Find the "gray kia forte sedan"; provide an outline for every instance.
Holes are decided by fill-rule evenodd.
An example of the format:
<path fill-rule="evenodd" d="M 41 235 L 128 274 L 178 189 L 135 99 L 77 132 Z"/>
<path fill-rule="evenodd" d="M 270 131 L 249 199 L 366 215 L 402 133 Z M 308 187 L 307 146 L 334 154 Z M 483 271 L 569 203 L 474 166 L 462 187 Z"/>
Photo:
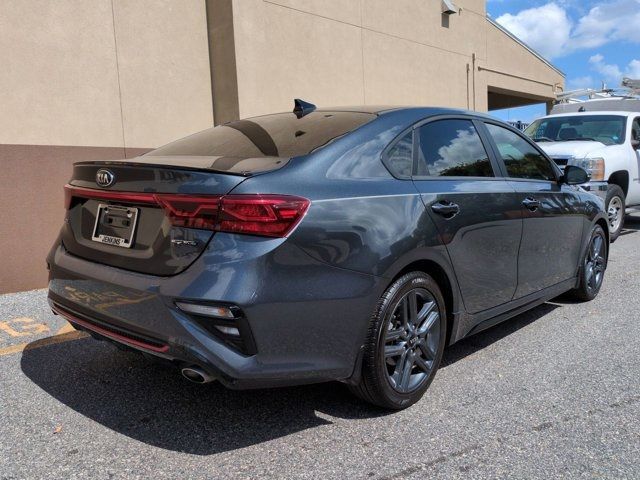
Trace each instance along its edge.
<path fill-rule="evenodd" d="M 254 388 L 340 380 L 362 398 L 384 408 L 402 409 L 419 400 L 433 379 L 447 345 L 492 326 L 567 291 L 580 300 L 594 299 L 602 285 L 609 248 L 608 223 L 601 200 L 578 186 L 588 181 L 588 172 L 571 165 L 561 171 L 533 142 L 511 127 L 486 115 L 453 109 L 370 107 L 320 109 L 298 100 L 293 111 L 230 122 L 171 143 L 132 160 L 77 163 L 66 189 L 66 219 L 47 260 L 50 271 L 49 301 L 54 311 L 98 339 L 108 340 L 175 364 L 187 379 L 201 384 L 215 380 L 231 388 Z"/>

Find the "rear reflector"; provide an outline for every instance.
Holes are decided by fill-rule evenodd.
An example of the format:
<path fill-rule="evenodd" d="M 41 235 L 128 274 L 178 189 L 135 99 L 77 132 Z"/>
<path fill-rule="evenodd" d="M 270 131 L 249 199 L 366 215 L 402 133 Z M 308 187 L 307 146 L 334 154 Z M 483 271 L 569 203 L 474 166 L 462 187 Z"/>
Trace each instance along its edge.
<path fill-rule="evenodd" d="M 171 225 L 178 227 L 275 237 L 286 237 L 304 216 L 310 204 L 308 199 L 294 196 L 250 194 L 217 196 L 174 194 L 166 194 L 104 191 L 65 185 L 65 205 L 68 210 L 74 198 L 87 198 L 125 203 L 157 205 L 163 209 Z"/>
<path fill-rule="evenodd" d="M 230 307 L 201 304 L 181 302 L 176 302 L 176 305 L 180 310 L 198 315 L 207 316 L 224 319 L 234 319 L 235 317 Z"/>

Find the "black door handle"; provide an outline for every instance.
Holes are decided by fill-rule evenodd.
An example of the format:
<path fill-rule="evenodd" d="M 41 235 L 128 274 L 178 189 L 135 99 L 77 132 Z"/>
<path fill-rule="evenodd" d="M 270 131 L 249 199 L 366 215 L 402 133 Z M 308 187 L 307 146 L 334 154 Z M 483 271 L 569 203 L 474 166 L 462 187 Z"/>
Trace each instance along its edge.
<path fill-rule="evenodd" d="M 459 213 L 460 209 L 459 205 L 451 202 L 445 201 L 441 201 L 431 205 L 432 211 L 436 213 L 445 217 L 450 218 L 454 216 Z"/>
<path fill-rule="evenodd" d="M 536 211 L 541 205 L 540 201 L 539 201 L 532 197 L 526 197 L 522 202 L 522 203 L 525 207 L 531 211 Z"/>

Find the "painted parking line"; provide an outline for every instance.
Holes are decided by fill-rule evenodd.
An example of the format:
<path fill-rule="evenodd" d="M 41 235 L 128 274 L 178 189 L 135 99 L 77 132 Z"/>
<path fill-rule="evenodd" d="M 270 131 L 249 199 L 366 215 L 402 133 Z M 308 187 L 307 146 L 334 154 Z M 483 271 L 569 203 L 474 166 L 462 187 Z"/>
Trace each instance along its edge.
<path fill-rule="evenodd" d="M 0 356 L 3 356 L 21 352 L 25 350 L 30 350 L 61 343 L 85 338 L 89 335 L 84 332 L 76 331 L 70 323 L 67 322 L 53 335 L 28 342 L 10 345 L 6 347 L 0 347 Z M 32 319 L 25 317 L 19 317 L 21 318 L 0 322 L 0 331 L 14 337 L 25 337 L 49 332 L 49 327 L 41 323 L 37 323 Z M 27 326 L 27 328 L 14 328 L 17 326 Z"/>
<path fill-rule="evenodd" d="M 48 333 L 49 333 L 50 329 L 45 323 L 37 323 L 34 319 L 27 317 L 19 317 L 10 320 L 0 321 L 0 332 L 14 338 L 19 337 L 26 337 Z"/>

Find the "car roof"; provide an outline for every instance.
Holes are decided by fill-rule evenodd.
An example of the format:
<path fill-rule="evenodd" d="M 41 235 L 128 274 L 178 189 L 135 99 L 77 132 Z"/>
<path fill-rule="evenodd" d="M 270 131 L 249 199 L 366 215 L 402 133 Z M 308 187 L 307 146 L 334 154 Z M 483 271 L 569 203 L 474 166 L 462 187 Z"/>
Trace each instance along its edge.
<path fill-rule="evenodd" d="M 355 106 L 342 106 L 317 108 L 317 112 L 355 112 L 377 114 L 379 115 L 391 112 L 399 112 L 403 111 L 410 112 L 414 114 L 421 114 L 425 117 L 439 115 L 457 115 L 462 114 L 475 116 L 488 119 L 497 120 L 496 118 L 485 113 L 463 109 L 456 108 L 442 107 L 414 106 L 400 105 L 357 105 Z"/>

